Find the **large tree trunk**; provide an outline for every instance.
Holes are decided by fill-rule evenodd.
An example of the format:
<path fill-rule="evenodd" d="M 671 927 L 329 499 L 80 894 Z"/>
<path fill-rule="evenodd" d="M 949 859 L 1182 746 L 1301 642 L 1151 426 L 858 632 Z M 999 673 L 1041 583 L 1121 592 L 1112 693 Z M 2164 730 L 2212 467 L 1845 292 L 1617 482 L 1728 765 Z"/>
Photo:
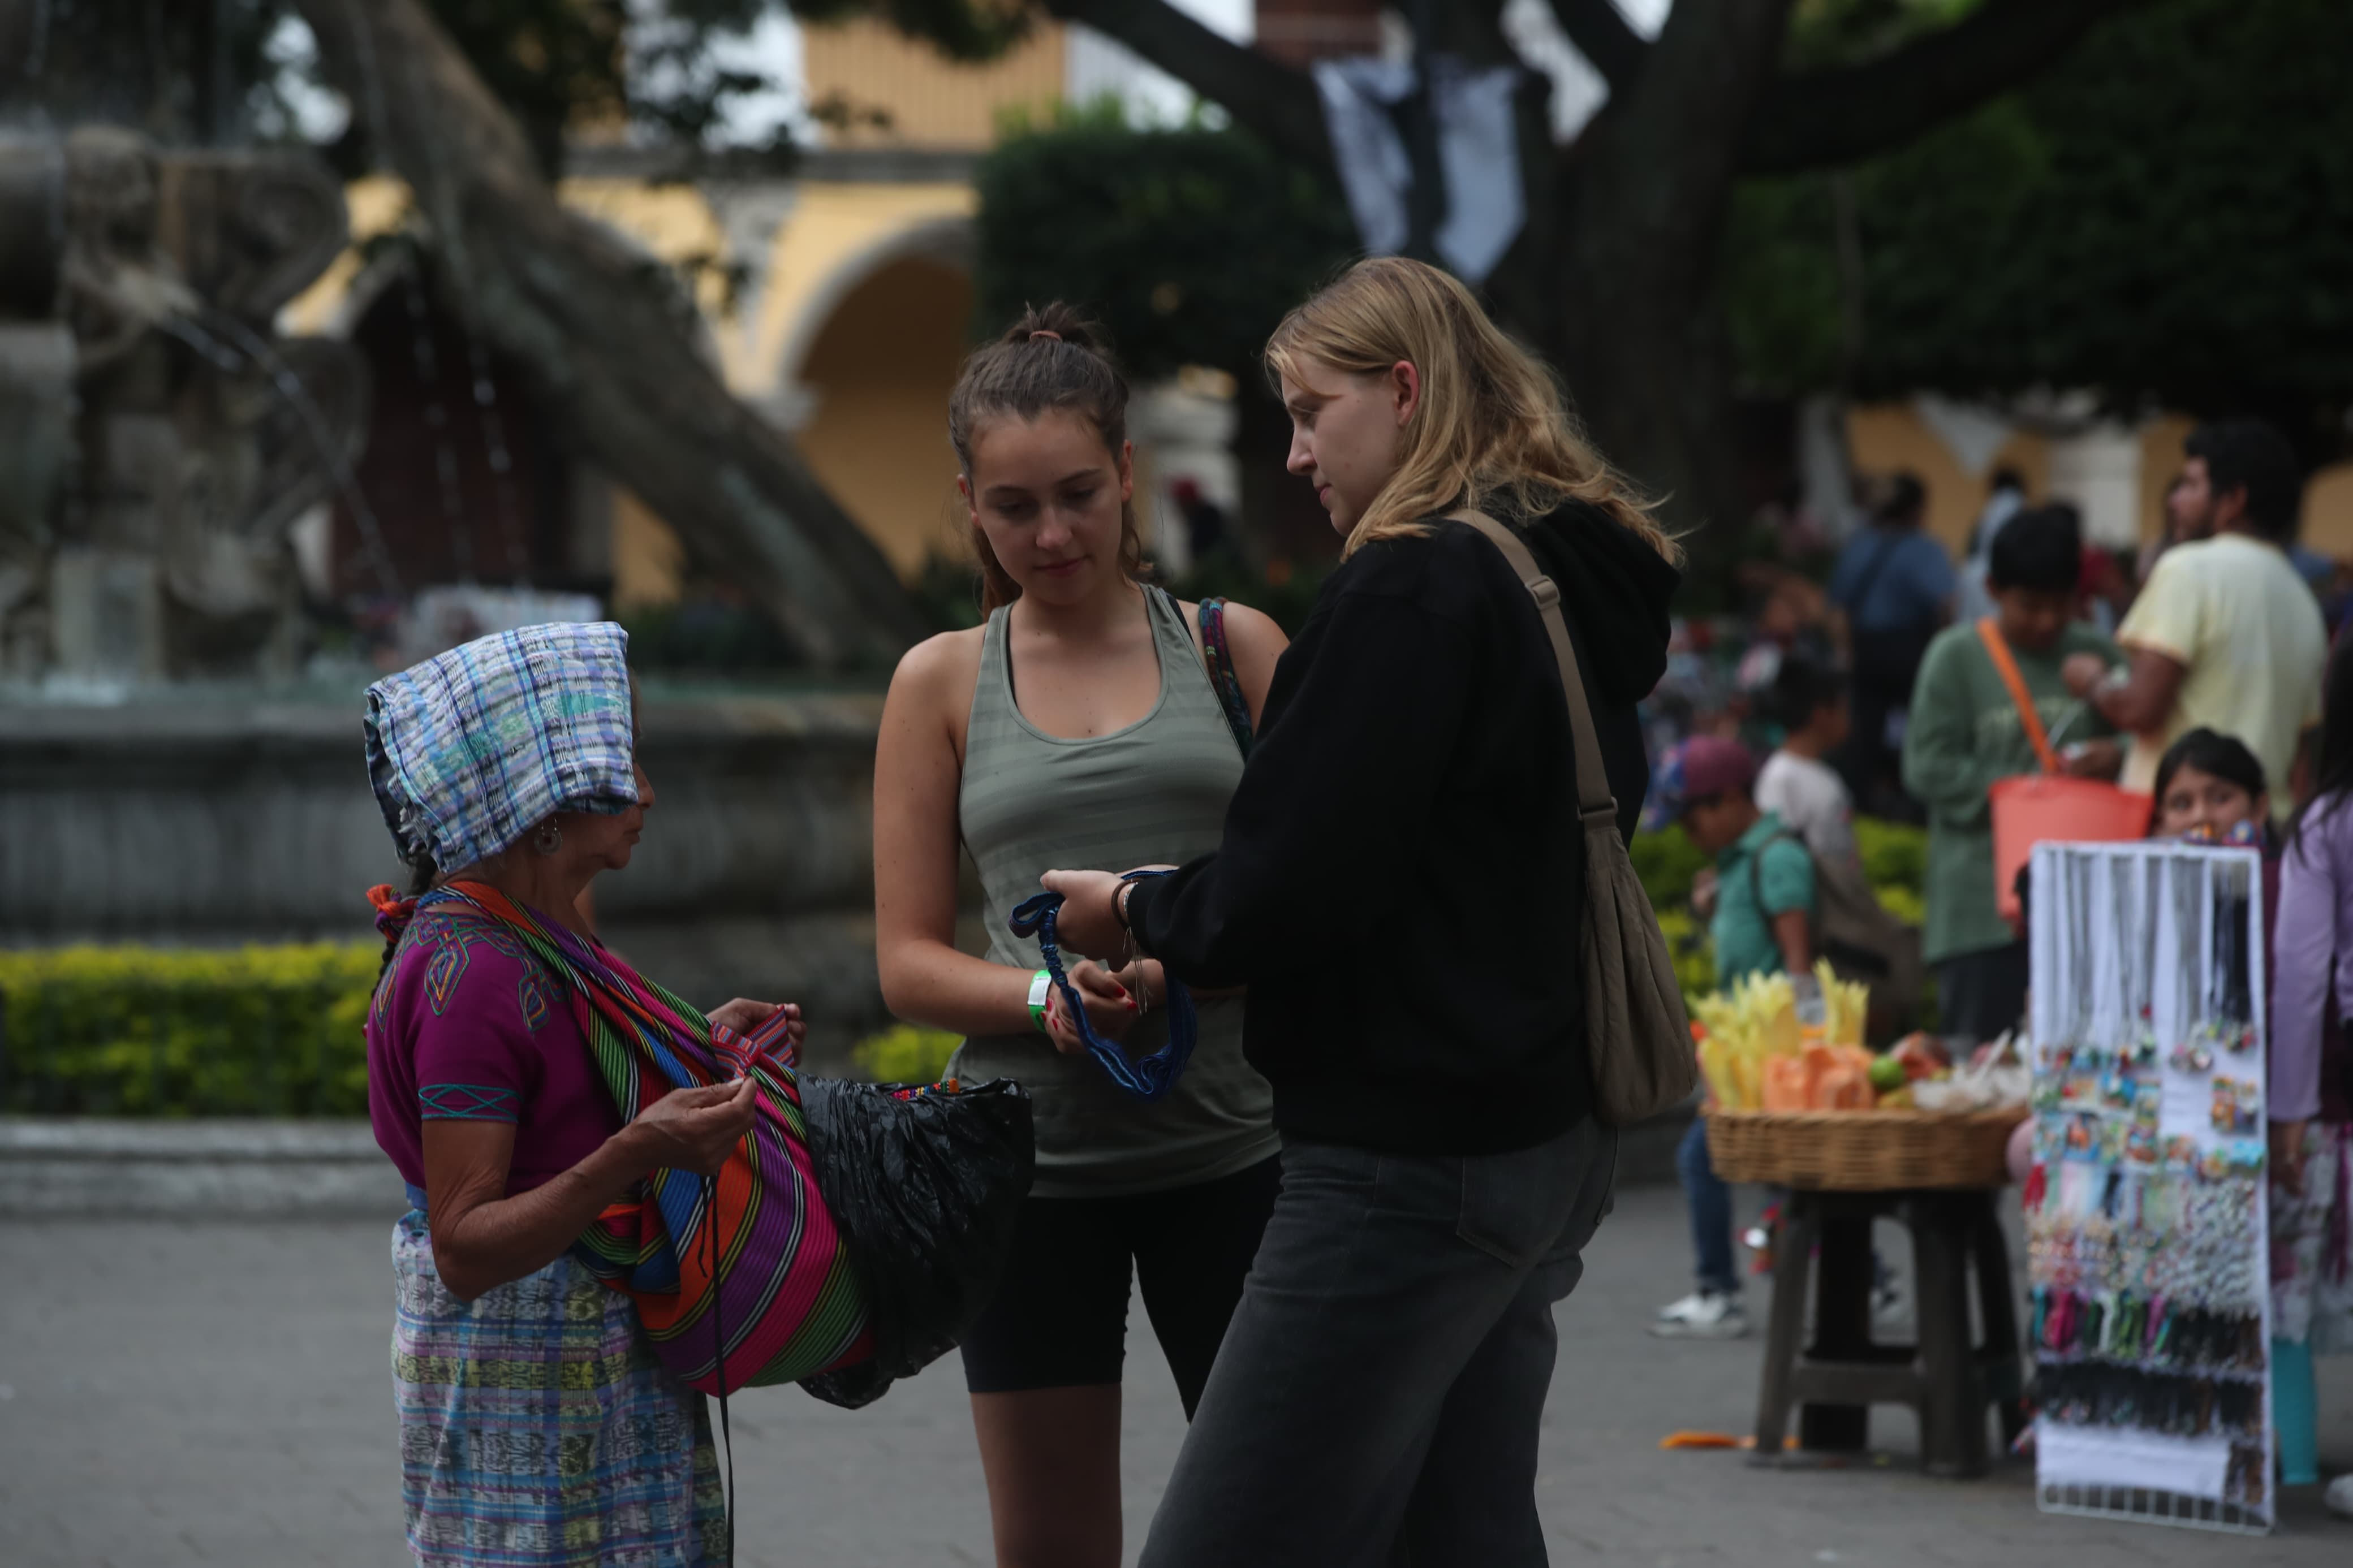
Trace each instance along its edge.
<path fill-rule="evenodd" d="M 2149 0 L 1984 0 L 1958 20 L 1855 65 L 1797 71 L 1781 69 L 1790 0 L 1716 0 L 1676 5 L 1655 42 L 1635 33 L 1612 0 L 1550 0 L 1557 22 L 1610 89 L 1609 103 L 1571 148 L 1554 149 L 1533 88 L 1519 103 L 1519 139 L 1529 217 L 1522 235 L 1485 289 L 1498 318 L 1560 366 L 1597 445 L 1642 488 L 1663 497 L 1666 521 L 1688 536 L 1701 577 L 1722 580 L 1744 523 L 1724 329 L 1714 281 L 1724 223 L 1737 176 L 1834 166 L 1880 153 L 1980 103 L 2053 60 L 2098 20 Z M 1100 28 L 1221 104 L 1244 126 L 1304 165 L 1329 173 L 1335 165 L 1310 78 L 1219 37 L 1161 0 L 1043 0 L 1052 14 Z M 1482 65 L 1517 59 L 1502 29 L 1503 0 L 1453 0 L 1412 9 L 1437 30 L 1436 46 Z"/>
<path fill-rule="evenodd" d="M 1590 433 L 1609 458 L 1663 502 L 1662 517 L 1685 537 L 1700 575 L 1712 577 L 1726 567 L 1745 520 L 1735 458 L 1729 366 L 1715 284 L 1724 222 L 1736 177 L 1741 129 L 1773 75 L 1790 0 L 1725 0 L 1715 6 L 1677 6 L 1653 52 L 1639 91 L 1606 110 L 1556 175 L 1562 230 L 1553 278 L 1560 290 L 1556 351 Z"/>
<path fill-rule="evenodd" d="M 555 202 L 522 133 L 417 0 L 295 0 L 316 36 L 326 72 L 361 116 L 379 159 L 389 161 L 418 195 L 440 291 L 480 334 L 522 363 L 580 447 L 667 519 L 697 557 L 741 583 L 813 664 L 838 667 L 887 662 L 923 631 L 918 614 L 884 557 L 810 474 L 785 437 L 732 395 L 702 359 L 670 291 L 645 258 Z"/>

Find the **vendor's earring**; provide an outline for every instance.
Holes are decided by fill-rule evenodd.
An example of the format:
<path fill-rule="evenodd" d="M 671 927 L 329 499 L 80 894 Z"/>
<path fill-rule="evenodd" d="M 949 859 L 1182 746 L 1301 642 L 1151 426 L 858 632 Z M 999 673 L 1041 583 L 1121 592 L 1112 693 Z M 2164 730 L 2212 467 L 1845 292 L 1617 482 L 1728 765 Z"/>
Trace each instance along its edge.
<path fill-rule="evenodd" d="M 540 826 L 534 838 L 534 848 L 542 857 L 553 857 L 562 849 L 563 838 L 560 826 L 551 817 Z"/>

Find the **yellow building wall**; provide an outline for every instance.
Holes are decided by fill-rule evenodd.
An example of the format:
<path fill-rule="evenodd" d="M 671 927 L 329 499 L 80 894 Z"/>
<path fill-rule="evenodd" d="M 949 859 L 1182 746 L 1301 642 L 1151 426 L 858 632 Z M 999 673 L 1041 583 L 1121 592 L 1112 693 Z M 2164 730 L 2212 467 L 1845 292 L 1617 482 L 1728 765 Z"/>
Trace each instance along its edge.
<path fill-rule="evenodd" d="M 2014 434 L 1996 453 L 1982 476 L 1968 473 L 1943 441 L 1908 404 L 1858 405 L 1850 410 L 1847 424 L 1850 462 L 1859 476 L 1882 477 L 1906 470 L 1920 479 L 1927 492 L 1926 531 L 1945 543 L 1957 557 L 1966 551 L 1970 532 L 1990 493 L 1989 475 L 2006 466 L 2016 469 L 2027 483 L 2029 497 L 2040 500 L 2047 488 L 2050 462 L 2047 447 L 2038 437 Z"/>
<path fill-rule="evenodd" d="M 1000 117 L 1009 110 L 1039 114 L 1061 100 L 1065 89 L 1065 41 L 1060 27 L 1035 26 L 1028 38 L 997 60 L 974 65 L 952 61 L 928 44 L 907 38 L 884 23 L 869 18 L 826 26 L 804 25 L 804 74 L 813 106 L 835 100 L 853 112 L 850 124 L 828 128 L 827 141 L 834 146 L 879 146 L 979 150 L 995 143 Z M 890 117 L 887 128 L 865 123 L 863 110 L 881 110 Z"/>
<path fill-rule="evenodd" d="M 977 196 L 970 185 L 948 183 L 865 184 L 812 182 L 802 188 L 790 214 L 770 241 L 765 282 L 757 309 L 720 340 L 730 386 L 741 395 L 765 396 L 798 376 L 811 334 L 824 327 L 818 314 L 828 310 L 828 298 L 838 279 L 871 264 L 873 256 L 900 247 L 909 236 L 947 226 L 965 226 L 977 213 Z"/>
<path fill-rule="evenodd" d="M 946 436 L 946 405 L 965 353 L 974 300 L 968 276 L 934 261 L 910 257 L 884 265 L 850 293 L 825 324 L 802 367 L 800 381 L 817 395 L 814 416 L 795 438 L 815 474 L 905 575 L 914 573 L 929 552 L 959 549 L 956 467 Z"/>
<path fill-rule="evenodd" d="M 612 607 L 617 613 L 675 605 L 682 597 L 685 572 L 685 551 L 675 531 L 631 490 L 616 483 L 611 489 L 611 568 L 613 579 Z"/>
<path fill-rule="evenodd" d="M 2142 431 L 2139 496 L 2139 538 L 2145 542 L 2161 536 L 2166 527 L 2164 505 L 2166 496 L 2184 460 L 2183 444 L 2197 422 L 2185 416 L 2163 415 L 2151 421 Z"/>
<path fill-rule="evenodd" d="M 2307 546 L 2340 562 L 2353 562 L 2353 463 L 2336 463 L 2315 473 L 2307 483 L 2304 501 L 2302 539 Z"/>

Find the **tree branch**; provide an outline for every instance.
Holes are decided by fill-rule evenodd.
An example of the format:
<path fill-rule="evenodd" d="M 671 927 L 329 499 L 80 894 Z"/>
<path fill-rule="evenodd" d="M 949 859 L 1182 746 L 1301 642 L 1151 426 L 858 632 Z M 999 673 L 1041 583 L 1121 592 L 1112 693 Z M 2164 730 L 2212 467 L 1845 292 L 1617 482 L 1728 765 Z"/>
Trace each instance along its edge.
<path fill-rule="evenodd" d="M 525 366 L 534 393 L 585 449 L 675 528 L 696 555 L 739 584 L 811 662 L 832 667 L 889 660 L 924 627 L 883 554 L 813 478 L 788 440 L 732 395 L 699 353 L 649 261 L 596 224 L 558 205 L 521 132 L 418 0 L 294 0 L 314 34 L 326 74 L 350 100 L 376 155 L 408 182 L 429 225 L 425 240 L 443 294 L 475 331 Z"/>
<path fill-rule="evenodd" d="M 1328 174 L 1336 172 L 1317 91 L 1311 78 L 1250 47 L 1235 44 L 1162 0 L 1045 0 L 1046 9 L 1059 20 L 1083 24 L 1114 39 L 1191 88 L 1196 93 L 1224 107 L 1235 121 L 1286 156 Z"/>
<path fill-rule="evenodd" d="M 1775 174 L 1852 163 L 1902 144 L 2023 80 L 2073 45 L 2094 23 L 2149 0 L 1989 0 L 1963 20 L 1866 64 L 1778 77 L 1750 119 L 1740 155 L 1743 174 Z"/>
<path fill-rule="evenodd" d="M 1640 69 L 1651 46 L 1632 28 L 1612 0 L 1551 0 L 1551 7 L 1559 24 L 1574 46 L 1616 91 L 1623 89 Z"/>

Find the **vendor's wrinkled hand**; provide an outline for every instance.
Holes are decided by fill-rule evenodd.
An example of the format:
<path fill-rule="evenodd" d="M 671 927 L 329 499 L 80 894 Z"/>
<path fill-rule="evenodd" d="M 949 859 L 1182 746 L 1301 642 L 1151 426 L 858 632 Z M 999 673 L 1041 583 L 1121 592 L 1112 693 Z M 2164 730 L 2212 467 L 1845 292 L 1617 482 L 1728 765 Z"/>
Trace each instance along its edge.
<path fill-rule="evenodd" d="M 1098 1037 L 1112 1040 L 1122 1038 L 1142 1013 L 1135 996 L 1100 963 L 1088 959 L 1068 971 L 1068 977 L 1082 999 L 1089 1024 Z M 1080 1054 L 1088 1049 L 1071 1016 L 1060 986 L 1050 989 L 1047 1007 L 1047 1030 L 1057 1049 L 1066 1054 Z"/>
<path fill-rule="evenodd" d="M 1040 879 L 1041 886 L 1065 897 L 1056 921 L 1058 942 L 1063 950 L 1083 955 L 1101 957 L 1116 954 L 1124 948 L 1126 935 L 1113 910 L 1113 901 L 1122 883 L 1119 876 L 1106 871 L 1048 870 Z"/>
<path fill-rule="evenodd" d="M 649 1165 L 708 1175 L 717 1173 L 739 1142 L 752 1130 L 756 1115 L 757 1081 L 748 1078 L 729 1083 L 672 1089 L 633 1120 L 623 1134 L 638 1139 Z"/>

